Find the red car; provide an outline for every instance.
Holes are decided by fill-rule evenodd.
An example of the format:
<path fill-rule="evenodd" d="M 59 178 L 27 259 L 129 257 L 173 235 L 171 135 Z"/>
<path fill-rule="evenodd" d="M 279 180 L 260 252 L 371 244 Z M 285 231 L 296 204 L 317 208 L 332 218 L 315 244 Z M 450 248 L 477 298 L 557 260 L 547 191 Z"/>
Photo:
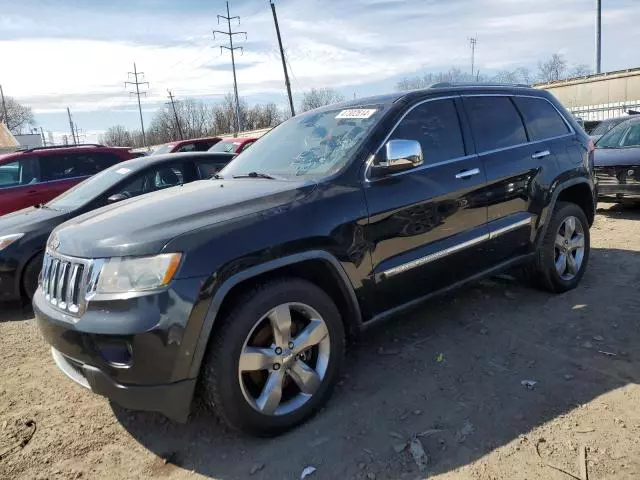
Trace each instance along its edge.
<path fill-rule="evenodd" d="M 77 146 L 51 147 L 41 147 L 0 155 L 0 216 L 25 208 L 47 202 L 88 177 L 122 161 L 134 158 L 127 148 L 108 147 L 100 145 L 79 145 Z"/>
<path fill-rule="evenodd" d="M 259 138 L 225 138 L 217 143 L 208 150 L 210 152 L 218 152 L 222 153 L 224 152 L 237 154 L 241 152 L 257 140 Z"/>
<path fill-rule="evenodd" d="M 223 140 L 219 137 L 206 137 L 202 138 L 199 138 L 172 142 L 161 145 L 153 150 L 152 155 L 160 154 L 184 152 L 206 152 L 214 145 Z"/>

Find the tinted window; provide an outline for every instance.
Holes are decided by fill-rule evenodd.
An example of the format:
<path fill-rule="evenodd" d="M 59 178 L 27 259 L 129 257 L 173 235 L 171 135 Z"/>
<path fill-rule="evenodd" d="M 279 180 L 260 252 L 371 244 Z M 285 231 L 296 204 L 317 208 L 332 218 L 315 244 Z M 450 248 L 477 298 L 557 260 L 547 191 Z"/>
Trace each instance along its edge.
<path fill-rule="evenodd" d="M 141 175 L 137 176 L 120 188 L 115 192 L 111 192 L 110 195 L 122 193 L 129 197 L 134 197 L 143 194 L 174 186 L 181 185 L 185 182 L 185 164 L 174 164 L 172 165 L 162 165 L 154 168 Z"/>
<path fill-rule="evenodd" d="M 212 177 L 219 171 L 226 166 L 228 162 L 221 162 L 218 160 L 197 160 L 195 163 L 199 173 L 199 177 L 203 179 L 208 179 Z"/>
<path fill-rule="evenodd" d="M 195 148 L 196 151 L 203 152 L 208 151 L 214 144 L 215 143 L 211 141 L 208 141 L 204 142 L 200 142 L 196 143 Z"/>
<path fill-rule="evenodd" d="M 0 188 L 33 184 L 40 182 L 38 167 L 37 157 L 26 157 L 16 161 L 0 165 Z"/>
<path fill-rule="evenodd" d="M 196 151 L 196 145 L 192 143 L 190 143 L 188 144 L 182 145 L 182 146 L 178 148 L 177 152 L 189 152 Z"/>
<path fill-rule="evenodd" d="M 554 107 L 547 101 L 543 99 L 527 97 L 514 97 L 514 100 L 524 119 L 529 135 L 531 141 L 541 140 L 559 136 L 569 133 L 569 129 L 563 119 Z"/>
<path fill-rule="evenodd" d="M 480 152 L 517 145 L 527 142 L 524 126 L 521 119 L 509 97 L 494 96 L 465 97 L 465 104 L 470 120 L 477 149 Z"/>
<path fill-rule="evenodd" d="M 421 144 L 424 157 L 424 163 L 429 164 L 464 156 L 465 154 L 464 144 L 454 100 L 440 100 L 422 104 L 410 111 L 393 132 L 391 139 L 417 140 Z"/>
<path fill-rule="evenodd" d="M 60 180 L 61 179 L 93 175 L 116 163 L 118 160 L 116 156 L 95 152 L 89 152 L 85 153 L 74 153 L 51 155 L 41 157 L 41 168 L 44 181 Z"/>

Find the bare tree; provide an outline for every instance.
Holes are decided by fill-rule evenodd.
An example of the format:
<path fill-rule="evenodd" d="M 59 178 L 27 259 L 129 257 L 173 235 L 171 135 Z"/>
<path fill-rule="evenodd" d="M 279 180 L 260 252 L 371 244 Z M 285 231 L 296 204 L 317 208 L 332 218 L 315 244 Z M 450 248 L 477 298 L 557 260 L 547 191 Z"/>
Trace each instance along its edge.
<path fill-rule="evenodd" d="M 21 134 L 24 128 L 28 126 L 34 126 L 35 122 L 32 110 L 31 108 L 20 104 L 12 97 L 5 96 L 5 100 L 7 113 L 7 118 L 5 122 L 3 110 L 0 105 L 0 121 L 7 124 L 8 129 L 15 134 Z"/>
<path fill-rule="evenodd" d="M 327 105 L 344 101 L 344 96 L 332 88 L 321 88 L 319 89 L 313 88 L 309 91 L 304 93 L 300 107 L 300 111 L 303 112 Z"/>
<path fill-rule="evenodd" d="M 591 68 L 587 65 L 585 64 L 579 64 L 573 66 L 570 71 L 570 76 L 573 77 L 579 77 L 583 76 L 590 75 L 592 72 Z"/>
<path fill-rule="evenodd" d="M 521 83 L 527 85 L 531 85 L 534 83 L 534 79 L 529 69 L 525 67 L 518 67 L 520 68 L 516 68 L 515 72 L 518 79 L 518 83 Z"/>
<path fill-rule="evenodd" d="M 539 80 L 542 82 L 551 82 L 564 79 L 567 75 L 567 62 L 563 55 L 559 54 L 553 54 L 551 58 L 544 62 L 538 62 L 538 70 Z"/>
<path fill-rule="evenodd" d="M 133 142 L 132 137 L 130 133 L 124 126 L 120 125 L 115 125 L 117 126 L 110 127 L 104 134 L 100 136 L 99 141 L 104 144 L 110 146 L 117 146 L 128 147 L 133 146 Z"/>

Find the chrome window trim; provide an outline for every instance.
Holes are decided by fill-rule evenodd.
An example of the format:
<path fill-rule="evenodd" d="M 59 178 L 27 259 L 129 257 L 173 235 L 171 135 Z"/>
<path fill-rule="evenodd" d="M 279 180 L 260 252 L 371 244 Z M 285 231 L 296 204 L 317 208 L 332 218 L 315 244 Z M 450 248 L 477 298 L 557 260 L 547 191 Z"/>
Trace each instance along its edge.
<path fill-rule="evenodd" d="M 394 125 L 390 132 L 375 151 L 369 158 L 365 164 L 364 175 L 364 179 L 365 183 L 371 183 L 386 178 L 393 177 L 430 168 L 441 166 L 476 157 L 522 147 L 572 136 L 576 134 L 575 130 L 565 117 L 553 103 L 543 96 L 520 94 L 494 93 L 461 93 L 461 94 L 431 98 L 423 100 L 410 107 Z M 434 101 L 468 97 L 507 97 L 512 98 L 517 97 L 537 99 L 545 101 L 550 104 L 562 119 L 565 124 L 569 129 L 569 133 L 557 136 L 534 141 L 530 141 L 496 149 L 477 152 L 467 155 L 406 170 L 401 172 L 393 173 L 387 176 L 379 178 L 369 178 L 369 171 L 375 157 L 393 134 L 405 117 L 416 108 L 426 103 Z M 523 119 L 523 123 L 526 132 L 526 125 Z"/>
<path fill-rule="evenodd" d="M 485 241 L 493 239 L 512 231 L 527 226 L 531 226 L 532 222 L 533 216 L 529 215 L 528 217 L 500 228 L 495 229 L 485 234 L 480 235 L 471 239 L 441 250 L 386 270 L 381 273 L 383 278 L 388 278 L 426 264 L 440 259 Z"/>

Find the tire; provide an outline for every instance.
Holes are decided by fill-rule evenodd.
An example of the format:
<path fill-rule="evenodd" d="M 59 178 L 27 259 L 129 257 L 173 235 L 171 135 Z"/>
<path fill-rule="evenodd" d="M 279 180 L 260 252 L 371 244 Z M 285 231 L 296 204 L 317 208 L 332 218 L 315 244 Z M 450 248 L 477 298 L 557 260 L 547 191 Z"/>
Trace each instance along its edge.
<path fill-rule="evenodd" d="M 30 260 L 28 262 L 23 271 L 21 286 L 23 295 L 30 301 L 32 300 L 38 285 L 38 277 L 39 277 L 43 262 L 43 253 L 38 254 Z"/>
<path fill-rule="evenodd" d="M 345 348 L 345 331 L 340 314 L 335 304 L 325 292 L 310 282 L 299 279 L 278 279 L 258 286 L 239 298 L 220 322 L 220 326 L 210 342 L 201 373 L 201 386 L 204 400 L 227 425 L 239 431 L 260 436 L 273 436 L 284 432 L 302 423 L 318 411 L 328 400 L 338 379 Z M 291 328 L 290 343 L 286 341 L 287 333 L 278 333 L 273 325 L 287 318 L 288 310 Z M 242 353 L 260 347 L 258 356 L 242 356 L 243 373 L 240 369 Z M 298 350 L 300 345 L 310 345 L 322 336 L 316 345 L 303 351 Z M 278 401 L 277 387 L 267 388 L 282 381 L 281 396 Z M 312 394 L 302 394 L 300 383 Z M 260 367 L 252 363 L 248 359 L 258 362 Z M 300 373 L 304 374 L 307 382 L 303 381 Z M 318 314 L 320 319 L 311 321 Z M 314 336 L 304 336 L 312 332 Z"/>
<path fill-rule="evenodd" d="M 590 252 L 590 235 L 588 221 L 584 212 L 578 205 L 567 202 L 557 202 L 552 215 L 545 235 L 540 244 L 535 259 L 530 268 L 530 274 L 534 284 L 542 289 L 556 293 L 562 293 L 575 288 L 582 279 L 588 263 Z M 565 239 L 567 220 L 573 218 L 576 226 L 571 239 Z M 567 259 L 565 274 L 559 272 L 563 269 L 556 266 L 556 262 L 562 266 L 562 261 L 559 255 L 564 253 Z M 573 246 L 581 244 L 578 239 L 580 234 L 583 239 L 583 246 L 580 260 L 578 261 L 579 249 L 571 250 Z M 564 245 L 565 250 L 556 247 L 556 240 Z M 572 266 L 569 256 L 575 260 Z M 567 241 L 560 242 L 560 236 Z"/>

